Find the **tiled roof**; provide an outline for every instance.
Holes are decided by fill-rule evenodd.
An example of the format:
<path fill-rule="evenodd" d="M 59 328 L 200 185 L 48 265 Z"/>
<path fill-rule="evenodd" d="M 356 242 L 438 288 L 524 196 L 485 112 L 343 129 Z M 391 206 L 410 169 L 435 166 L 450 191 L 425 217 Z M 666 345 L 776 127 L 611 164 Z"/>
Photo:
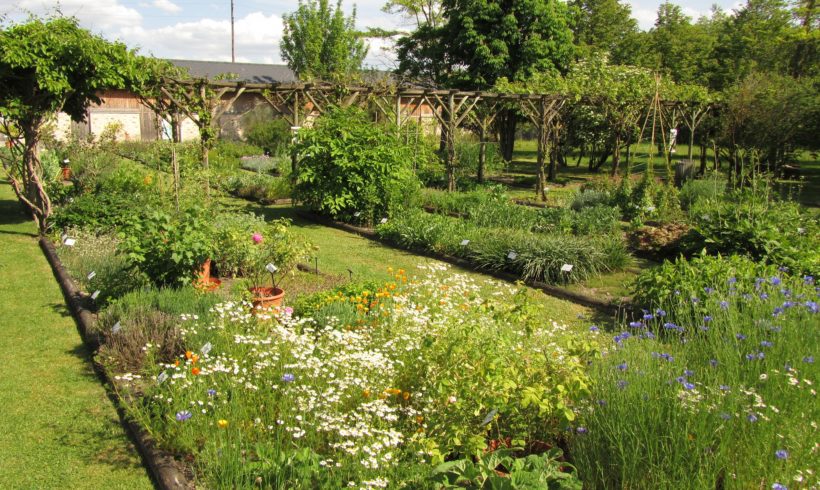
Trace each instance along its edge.
<path fill-rule="evenodd" d="M 168 59 L 175 65 L 187 69 L 191 76 L 197 78 L 213 78 L 220 75 L 229 74 L 236 76 L 225 79 L 235 81 L 243 81 L 251 83 L 289 83 L 299 81 L 294 73 L 285 65 L 220 62 L 214 61 L 180 60 Z"/>

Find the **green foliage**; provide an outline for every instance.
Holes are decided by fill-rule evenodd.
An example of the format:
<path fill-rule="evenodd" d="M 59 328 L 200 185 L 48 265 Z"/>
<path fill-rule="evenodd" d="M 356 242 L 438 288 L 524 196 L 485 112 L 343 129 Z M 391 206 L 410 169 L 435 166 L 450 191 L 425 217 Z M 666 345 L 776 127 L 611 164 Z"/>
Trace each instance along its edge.
<path fill-rule="evenodd" d="M 281 156 L 286 154 L 292 138 L 290 126 L 285 119 L 280 118 L 256 122 L 248 127 L 245 132 L 245 136 L 248 142 L 265 150 L 269 156 Z"/>
<path fill-rule="evenodd" d="M 686 181 L 681 188 L 679 194 L 679 198 L 681 207 L 684 211 L 688 211 L 701 200 L 716 200 L 725 193 L 727 185 L 726 181 L 718 173 L 703 179 L 695 179 Z"/>
<path fill-rule="evenodd" d="M 585 189 L 577 193 L 570 205 L 571 209 L 578 211 L 587 207 L 592 207 L 602 205 L 608 205 L 611 200 L 610 192 L 605 190 Z"/>
<path fill-rule="evenodd" d="M 349 221 L 354 218 L 354 213 L 361 213 L 356 220 L 373 223 L 386 216 L 392 216 L 400 209 L 416 201 L 420 185 L 409 164 L 412 160 L 412 149 L 402 144 L 387 130 L 372 123 L 364 112 L 356 108 L 331 108 L 314 126 L 301 132 L 297 149 L 301 157 L 296 177 L 297 181 L 294 196 L 305 203 L 313 210 L 332 217 Z"/>
<path fill-rule="evenodd" d="M 120 249 L 127 257 L 131 265 L 146 274 L 153 283 L 159 286 L 179 286 L 190 284 L 206 259 L 213 253 L 213 227 L 211 217 L 203 208 L 193 206 L 177 213 L 172 213 L 155 209 L 143 210 L 144 215 L 132 217 L 120 235 Z"/>
<path fill-rule="evenodd" d="M 283 177 L 274 177 L 263 174 L 252 174 L 243 173 L 239 174 L 233 174 L 220 180 L 220 188 L 229 193 L 238 197 L 259 202 L 264 204 L 274 202 L 275 200 L 289 198 L 292 192 L 292 184 L 289 178 Z"/>
<path fill-rule="evenodd" d="M 256 172 L 262 174 L 275 175 L 280 173 L 280 169 L 287 168 L 288 164 L 286 163 L 284 158 L 278 158 L 261 155 L 262 156 L 254 156 L 242 157 L 240 161 L 240 167 L 245 170 Z"/>
<path fill-rule="evenodd" d="M 745 190 L 732 194 L 725 199 L 701 201 L 691 208 L 689 213 L 692 224 L 692 231 L 686 240 L 685 246 L 692 251 L 704 249 L 713 254 L 743 254 L 755 259 L 786 267 L 794 273 L 816 274 L 820 269 L 820 228 L 815 217 L 802 211 L 796 203 L 770 200 L 759 191 Z"/>
<path fill-rule="evenodd" d="M 471 457 L 442 463 L 434 469 L 431 478 L 439 488 L 508 489 L 537 489 L 542 488 L 568 490 L 581 490 L 583 485 L 576 475 L 561 468 L 573 469 L 570 464 L 560 461 L 563 452 L 559 449 L 554 449 L 542 454 L 531 454 L 523 457 L 518 455 L 524 448 L 504 448 L 484 454 L 475 461 Z"/>
<path fill-rule="evenodd" d="M 356 74 L 360 68 L 369 48 L 358 35 L 355 26 L 355 8 L 351 17 L 346 17 L 342 9 L 341 0 L 338 0 L 335 9 L 331 7 L 328 0 L 300 0 L 296 11 L 283 16 L 284 29 L 281 46 L 282 56 L 290 68 L 303 80 L 316 78 L 329 81 L 339 81 Z"/>

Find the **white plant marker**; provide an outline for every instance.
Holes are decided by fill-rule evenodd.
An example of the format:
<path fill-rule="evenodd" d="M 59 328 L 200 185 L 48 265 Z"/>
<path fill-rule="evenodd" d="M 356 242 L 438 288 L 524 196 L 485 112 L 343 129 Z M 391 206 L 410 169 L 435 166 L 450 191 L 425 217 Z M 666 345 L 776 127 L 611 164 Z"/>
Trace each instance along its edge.
<path fill-rule="evenodd" d="M 96 276 L 96 272 L 94 271 L 90 271 L 87 276 L 87 280 L 91 280 Z"/>
<path fill-rule="evenodd" d="M 510 260 L 514 260 L 516 259 L 518 255 L 516 252 L 512 251 L 508 254 L 507 258 Z"/>
<path fill-rule="evenodd" d="M 158 375 L 157 380 L 158 383 L 161 384 L 169 378 L 168 374 L 164 371 Z"/>
<path fill-rule="evenodd" d="M 96 290 L 92 293 L 91 298 L 92 300 L 96 300 L 100 294 L 101 292 L 100 290 Z"/>
<path fill-rule="evenodd" d="M 470 242 L 470 240 L 466 239 L 465 239 L 460 242 L 461 246 L 467 246 Z"/>
<path fill-rule="evenodd" d="M 65 242 L 68 237 L 69 236 L 65 233 L 64 232 L 61 236 L 61 242 Z"/>
<path fill-rule="evenodd" d="M 64 164 L 69 164 L 70 162 L 71 161 L 67 158 L 66 157 L 63 161 Z"/>
<path fill-rule="evenodd" d="M 362 212 L 358 211 L 354 213 L 354 217 L 358 217 L 362 214 L 360 213 Z"/>
<path fill-rule="evenodd" d="M 387 223 L 388 219 L 389 218 L 382 218 L 380 221 L 381 224 L 383 224 Z"/>
<path fill-rule="evenodd" d="M 268 272 L 273 273 L 277 272 L 278 271 L 278 267 L 274 264 L 272 263 L 268 263 L 265 267 Z"/>
<path fill-rule="evenodd" d="M 75 246 L 76 242 L 76 239 L 72 238 L 66 238 L 63 243 L 64 243 L 65 246 L 71 247 Z"/>
<path fill-rule="evenodd" d="M 121 323 L 118 321 L 113 325 L 111 330 L 113 334 L 117 334 L 121 329 Z"/>
<path fill-rule="evenodd" d="M 563 272 L 571 272 L 574 266 L 571 264 L 563 264 L 560 270 Z"/>
<path fill-rule="evenodd" d="M 203 355 L 207 355 L 210 352 L 212 348 L 212 344 L 209 342 L 207 342 L 200 350 Z"/>

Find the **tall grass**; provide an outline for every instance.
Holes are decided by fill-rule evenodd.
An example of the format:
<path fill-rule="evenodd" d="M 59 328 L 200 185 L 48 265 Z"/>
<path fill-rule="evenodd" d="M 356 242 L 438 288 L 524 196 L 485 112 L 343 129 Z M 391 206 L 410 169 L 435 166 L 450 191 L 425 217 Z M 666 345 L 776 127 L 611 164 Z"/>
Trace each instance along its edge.
<path fill-rule="evenodd" d="M 778 488 L 776 484 L 800 488 L 816 486 L 816 436 L 820 409 L 816 398 L 818 335 L 817 294 L 813 279 L 777 275 L 756 279 L 737 277 L 715 283 L 690 297 L 673 294 L 635 321 L 623 324 L 604 357 L 592 366 L 593 393 L 571 444 L 571 453 L 582 477 L 589 488 Z"/>

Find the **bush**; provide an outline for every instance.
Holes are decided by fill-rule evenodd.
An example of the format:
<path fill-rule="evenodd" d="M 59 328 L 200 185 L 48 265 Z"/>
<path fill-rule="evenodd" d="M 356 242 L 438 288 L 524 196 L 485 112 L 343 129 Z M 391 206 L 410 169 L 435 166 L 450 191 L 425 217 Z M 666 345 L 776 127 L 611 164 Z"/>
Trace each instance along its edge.
<path fill-rule="evenodd" d="M 251 144 L 263 149 L 267 156 L 281 156 L 286 154 L 292 137 L 290 126 L 286 120 L 282 119 L 273 119 L 264 121 L 257 121 L 250 125 L 245 134 L 247 141 Z"/>
<path fill-rule="evenodd" d="M 604 190 L 586 189 L 577 193 L 570 204 L 571 209 L 578 211 L 586 207 L 590 207 L 602 205 L 610 205 L 611 199 L 610 192 Z"/>
<path fill-rule="evenodd" d="M 316 121 L 315 126 L 300 133 L 300 141 L 297 148 L 301 158 L 298 169 L 295 197 L 304 202 L 313 210 L 336 219 L 351 221 L 356 213 L 360 213 L 358 220 L 371 223 L 395 214 L 397 210 L 417 202 L 420 184 L 409 163 L 412 159 L 411 149 L 397 141 L 394 134 L 370 122 L 365 112 L 356 108 L 341 109 L 332 108 Z"/>
<path fill-rule="evenodd" d="M 237 197 L 254 201 L 265 204 L 281 199 L 289 198 L 292 193 L 292 185 L 290 179 L 285 177 L 273 177 L 262 174 L 251 174 L 243 173 L 241 174 L 233 174 L 221 180 L 219 185 L 222 190 Z"/>
<path fill-rule="evenodd" d="M 120 234 L 120 250 L 125 254 L 132 266 L 139 268 L 155 284 L 159 286 L 191 284 L 206 259 L 210 257 L 213 251 L 213 227 L 211 218 L 203 208 L 191 207 L 180 212 L 171 213 L 160 210 L 146 210 L 146 215 L 132 218 Z"/>
<path fill-rule="evenodd" d="M 702 200 L 712 200 L 719 199 L 726 192 L 727 181 L 718 174 L 712 176 L 704 179 L 692 180 L 686 181 L 681 188 L 679 194 L 680 203 L 683 210 L 687 211 L 693 207 L 696 203 Z"/>

